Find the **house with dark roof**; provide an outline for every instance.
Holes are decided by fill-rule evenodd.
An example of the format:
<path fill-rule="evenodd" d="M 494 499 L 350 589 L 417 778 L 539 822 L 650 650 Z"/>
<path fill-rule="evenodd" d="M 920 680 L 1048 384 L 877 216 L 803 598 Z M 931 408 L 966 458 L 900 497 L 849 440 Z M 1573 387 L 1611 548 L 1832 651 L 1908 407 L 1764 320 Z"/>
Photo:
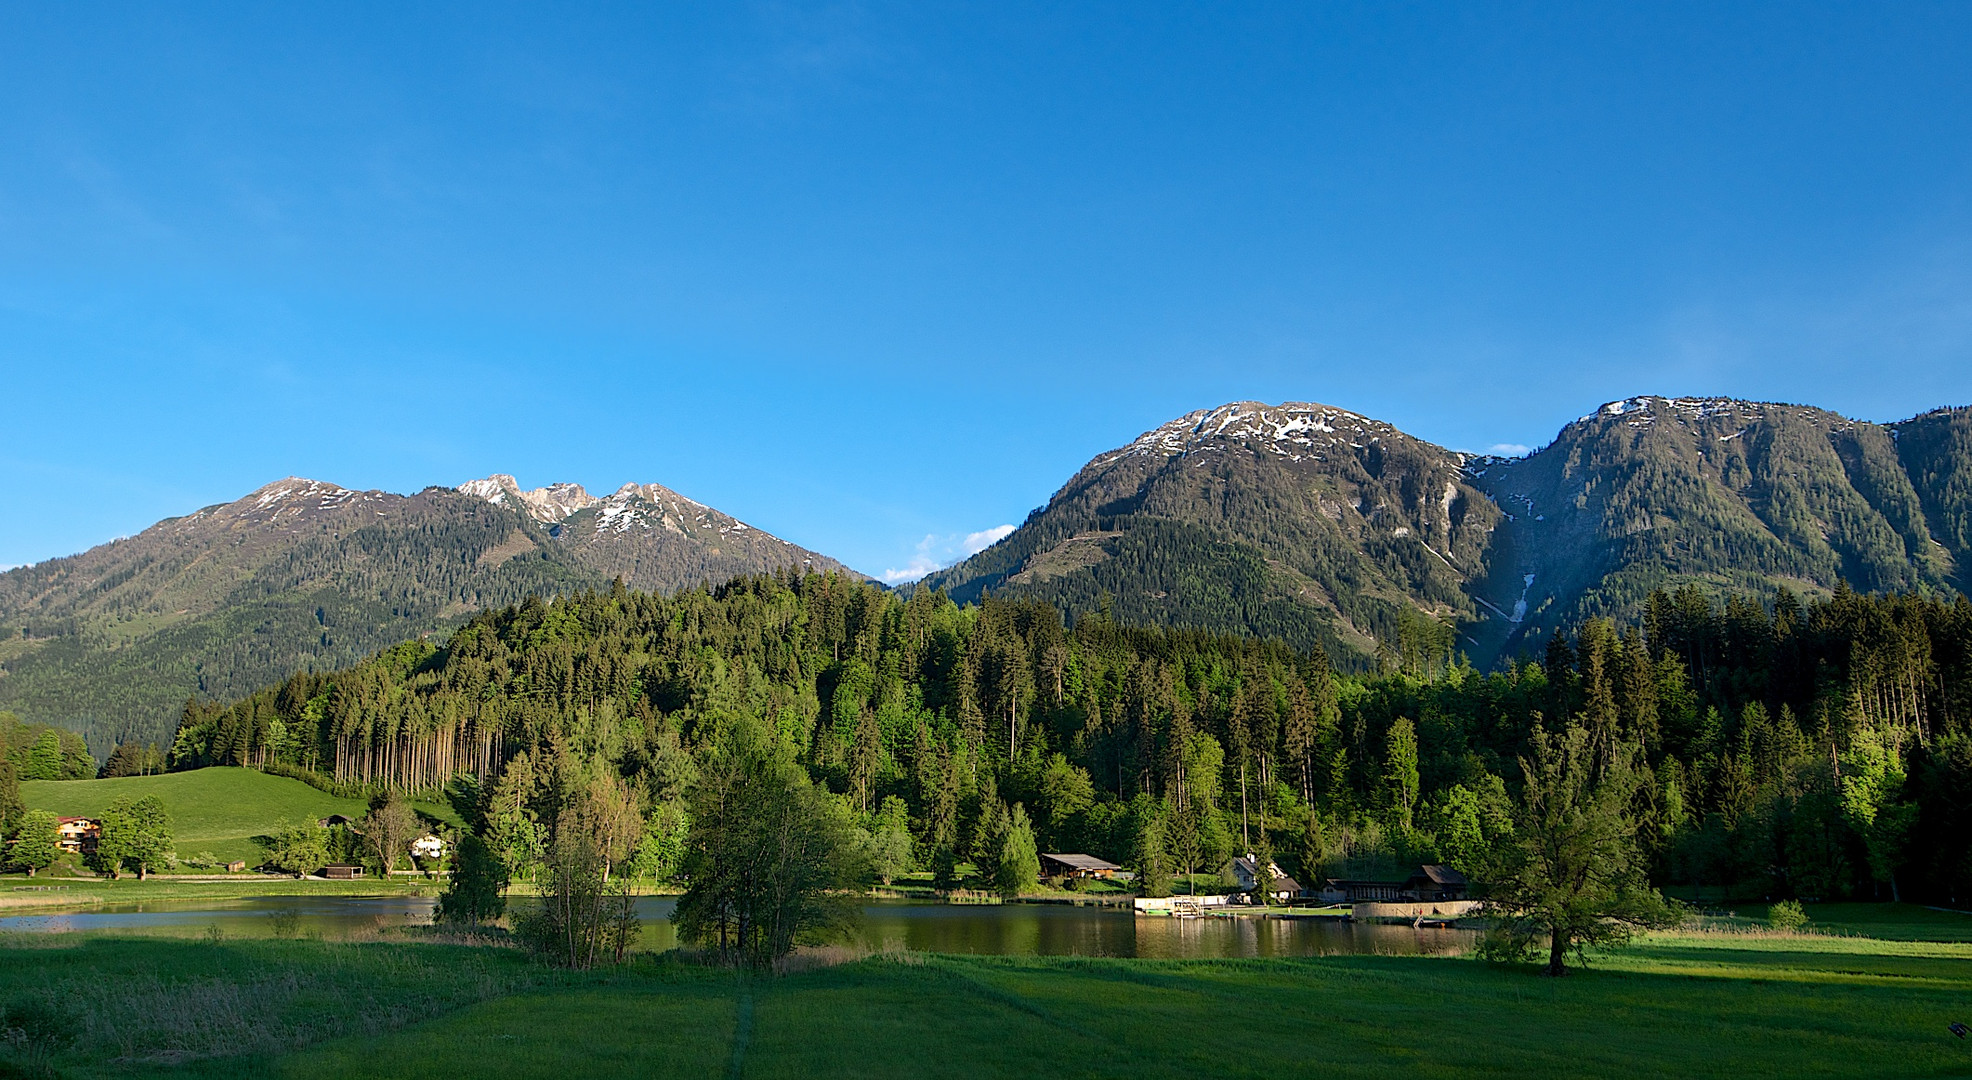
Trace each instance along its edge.
<path fill-rule="evenodd" d="M 1089 855 L 1077 853 L 1040 854 L 1041 877 L 1090 878 L 1109 878 L 1122 869 L 1120 865 Z"/>
<path fill-rule="evenodd" d="M 1304 897 L 1307 893 L 1301 883 L 1289 876 L 1271 859 L 1268 864 L 1272 882 L 1267 898 L 1270 903 L 1287 901 Z M 1256 889 L 1257 857 L 1250 855 L 1234 858 L 1226 867 L 1240 891 L 1250 893 Z"/>
<path fill-rule="evenodd" d="M 1423 865 L 1405 881 L 1402 891 L 1407 898 L 1422 902 L 1454 901 L 1467 899 L 1468 881 L 1463 875 L 1451 867 L 1442 865 Z"/>
<path fill-rule="evenodd" d="M 1428 903 L 1467 900 L 1468 882 L 1462 874 L 1447 865 L 1423 865 L 1402 881 L 1335 879 L 1326 879 L 1320 894 L 1321 901 L 1331 904 L 1351 904 L 1361 902 L 1421 902 Z"/>

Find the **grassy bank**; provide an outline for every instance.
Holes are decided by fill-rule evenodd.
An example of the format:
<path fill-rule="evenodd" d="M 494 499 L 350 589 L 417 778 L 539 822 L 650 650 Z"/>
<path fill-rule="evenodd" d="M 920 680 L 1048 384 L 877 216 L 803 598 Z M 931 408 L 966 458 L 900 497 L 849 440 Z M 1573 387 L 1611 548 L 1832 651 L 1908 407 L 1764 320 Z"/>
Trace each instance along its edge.
<path fill-rule="evenodd" d="M 186 1075 L 315 1077 L 648 1075 L 697 1077 L 737 1070 L 746 1077 L 1079 1075 L 1129 1077 L 1305 1075 L 1314 1070 L 1410 1071 L 1461 1076 L 1669 1075 L 1707 1077 L 1945 1076 L 1972 1073 L 1972 1047 L 1946 1032 L 1972 991 L 1972 943 L 1725 931 L 1657 936 L 1561 981 L 1466 960 L 1368 956 L 1239 962 L 905 956 L 871 958 L 776 979 L 750 979 L 646 956 L 627 969 L 588 975 L 549 971 L 508 950 L 398 940 L 370 942 L 112 940 L 82 936 L 9 941 L 0 951 L 0 1002 L 27 1015 L 59 1003 L 78 1028 L 74 1043 L 42 1046 L 68 1076 L 115 1075 L 137 1065 Z M 1908 937 L 1926 933 L 1925 919 L 1908 910 L 1872 913 Z"/>
<path fill-rule="evenodd" d="M 387 882 L 371 879 L 352 881 L 296 880 L 288 876 L 236 875 L 218 881 L 178 881 L 155 878 L 141 882 L 131 877 L 114 880 L 92 878 L 60 879 L 8 876 L 0 879 L 0 914 L 20 913 L 27 909 L 63 908 L 85 910 L 105 905 L 163 901 L 178 902 L 222 901 L 261 896 L 364 896 L 437 895 L 443 883 L 423 879 L 393 878 Z"/>

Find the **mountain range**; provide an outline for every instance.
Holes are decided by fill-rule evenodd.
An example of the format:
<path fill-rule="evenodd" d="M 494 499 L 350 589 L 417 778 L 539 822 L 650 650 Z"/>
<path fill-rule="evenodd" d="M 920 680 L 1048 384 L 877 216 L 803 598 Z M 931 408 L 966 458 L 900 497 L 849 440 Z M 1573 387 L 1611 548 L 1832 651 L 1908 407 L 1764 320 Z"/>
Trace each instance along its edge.
<path fill-rule="evenodd" d="M 785 567 L 844 571 L 839 562 L 784 541 L 662 486 L 629 484 L 600 499 L 571 483 L 524 491 L 512 476 L 497 475 L 451 488 L 434 487 L 406 496 L 292 477 L 262 487 L 235 502 L 211 506 L 84 552 L 0 573 L 0 709 L 82 730 L 99 752 L 117 740 L 165 738 L 187 697 L 231 699 L 297 671 L 341 668 L 397 640 L 448 630 L 482 607 L 512 603 L 526 596 L 605 588 L 619 576 L 631 587 L 664 591 Z"/>
<path fill-rule="evenodd" d="M 1459 453 L 1409 436 L 1388 424 L 1325 405 L 1236 403 L 1185 415 L 1091 461 L 999 544 L 922 581 L 964 602 L 986 594 L 1043 598 L 1073 613 L 1108 605 L 1124 620 L 1278 635 L 1304 647 L 1320 645 L 1345 667 L 1433 632 L 1420 616 L 1456 631 L 1455 645 L 1482 666 L 1522 651 L 1535 652 L 1557 628 L 1594 616 L 1634 617 L 1652 590 L 1692 583 L 1717 593 L 1825 595 L 1843 581 L 1862 592 L 1923 589 L 1965 593 L 1972 579 L 1972 408 L 1943 409 L 1883 426 L 1810 407 L 1709 398 L 1640 397 L 1610 403 L 1566 426 L 1549 445 L 1517 459 Z"/>
<path fill-rule="evenodd" d="M 1387 423 L 1323 404 L 1234 403 L 1182 416 L 1090 461 L 1003 541 L 908 588 L 942 588 L 962 603 L 991 595 L 1047 600 L 1072 615 L 1107 608 L 1120 620 L 1280 637 L 1351 669 L 1427 651 L 1463 651 L 1481 666 L 1540 647 L 1555 630 L 1592 616 L 1634 617 L 1652 590 L 1691 583 L 1715 593 L 1823 595 L 1845 582 L 1861 591 L 1972 592 L 1972 408 L 1944 409 L 1881 425 L 1810 407 L 1712 398 L 1639 397 L 1610 403 L 1566 426 L 1551 444 L 1518 458 L 1465 454 L 1413 437 Z M 508 475 L 403 496 L 290 478 L 80 554 L 0 573 L 0 708 L 85 731 L 99 753 L 118 740 L 163 738 L 186 697 L 234 698 L 300 670 L 331 670 L 401 639 L 448 630 L 482 607 L 609 584 L 664 591 L 785 567 L 855 572 L 659 485 L 630 484 L 600 498 L 571 483 L 526 490 Z"/>

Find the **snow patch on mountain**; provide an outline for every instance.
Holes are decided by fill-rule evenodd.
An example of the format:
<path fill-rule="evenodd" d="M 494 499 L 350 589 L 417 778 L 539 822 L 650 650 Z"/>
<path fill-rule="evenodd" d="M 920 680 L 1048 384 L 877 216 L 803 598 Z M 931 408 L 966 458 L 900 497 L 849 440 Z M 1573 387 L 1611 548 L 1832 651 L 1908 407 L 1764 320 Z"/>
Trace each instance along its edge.
<path fill-rule="evenodd" d="M 1341 409 L 1316 403 L 1292 402 L 1274 406 L 1256 402 L 1239 402 L 1187 414 L 1143 434 L 1123 449 L 1098 457 L 1092 464 L 1100 466 L 1131 456 L 1169 457 L 1223 450 L 1228 441 L 1298 461 L 1306 457 L 1321 461 L 1325 450 L 1344 447 L 1354 450 L 1399 433 L 1394 426 Z"/>
<path fill-rule="evenodd" d="M 1742 423 L 1755 423 L 1768 419 L 1772 414 L 1781 413 L 1818 425 L 1829 424 L 1835 430 L 1847 430 L 1855 425 L 1853 420 L 1815 408 L 1774 403 L 1755 402 L 1723 397 L 1670 397 L 1644 395 L 1606 403 L 1595 412 L 1579 418 L 1572 426 L 1603 422 L 1619 422 L 1638 429 L 1647 428 L 1661 418 L 1672 422 L 1687 423 L 1720 418 Z"/>

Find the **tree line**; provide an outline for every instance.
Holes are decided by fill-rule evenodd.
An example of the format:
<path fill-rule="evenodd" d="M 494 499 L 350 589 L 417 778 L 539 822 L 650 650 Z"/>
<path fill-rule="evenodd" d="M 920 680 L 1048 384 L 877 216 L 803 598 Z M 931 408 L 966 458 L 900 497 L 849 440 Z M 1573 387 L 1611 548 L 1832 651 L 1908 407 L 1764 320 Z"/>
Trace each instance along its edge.
<path fill-rule="evenodd" d="M 482 613 L 445 642 L 408 641 L 342 672 L 301 675 L 230 705 L 190 702 L 168 756 L 172 768 L 233 764 L 317 772 L 328 781 L 426 791 L 472 776 L 488 846 L 516 875 L 536 872 L 570 793 L 605 785 L 638 822 L 610 840 L 615 859 L 642 874 L 681 875 L 695 789 L 724 734 L 744 721 L 840 804 L 879 864 L 953 874 L 966 862 L 990 878 L 1024 834 L 1039 851 L 1084 851 L 1140 868 L 1152 880 L 1217 868 L 1232 853 L 1265 852 L 1312 885 L 1324 877 L 1398 877 L 1422 861 L 1476 867 L 1512 832 L 1535 739 L 1579 725 L 1602 755 L 1634 749 L 1639 855 L 1653 882 L 1722 888 L 1734 896 L 1958 896 L 1972 889 L 1972 853 L 1958 824 L 1972 778 L 1971 613 L 1964 601 L 1914 595 L 1716 602 L 1695 588 L 1652 595 L 1639 626 L 1596 620 L 1491 674 L 1442 659 L 1393 664 L 1382 674 L 1338 674 L 1322 654 L 1241 636 L 1124 625 L 1099 610 L 1066 624 L 1055 608 L 1031 600 L 960 606 L 927 589 L 905 598 L 839 575 L 784 572 L 659 597 L 620 587 Z"/>

